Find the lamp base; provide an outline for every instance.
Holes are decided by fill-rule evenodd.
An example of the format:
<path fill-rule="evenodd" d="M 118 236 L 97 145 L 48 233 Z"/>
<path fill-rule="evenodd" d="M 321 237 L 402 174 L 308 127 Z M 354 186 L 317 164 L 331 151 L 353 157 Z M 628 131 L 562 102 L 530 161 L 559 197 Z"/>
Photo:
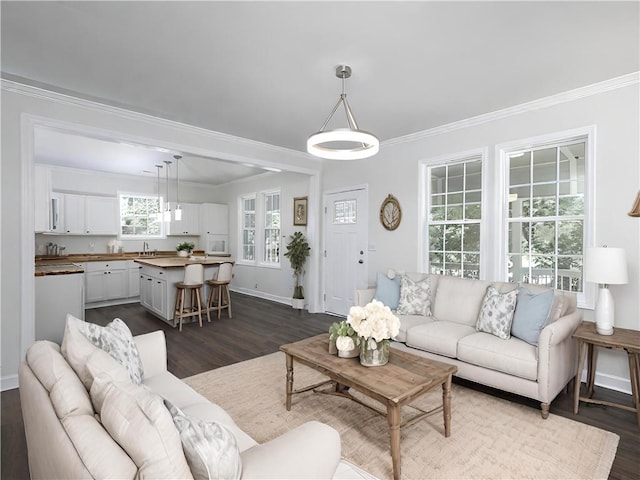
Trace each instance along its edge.
<path fill-rule="evenodd" d="M 599 291 L 595 313 L 596 323 L 596 330 L 599 335 L 612 335 L 614 331 L 614 305 L 613 298 L 609 290 L 606 286 L 602 286 Z"/>

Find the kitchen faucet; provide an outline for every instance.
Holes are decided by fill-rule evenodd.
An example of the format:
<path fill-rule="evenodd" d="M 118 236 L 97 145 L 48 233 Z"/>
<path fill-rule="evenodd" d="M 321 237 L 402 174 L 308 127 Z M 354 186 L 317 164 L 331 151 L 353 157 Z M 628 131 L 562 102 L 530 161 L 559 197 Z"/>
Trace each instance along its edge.
<path fill-rule="evenodd" d="M 145 240 L 143 243 L 143 253 L 146 253 L 149 247 L 147 242 Z"/>

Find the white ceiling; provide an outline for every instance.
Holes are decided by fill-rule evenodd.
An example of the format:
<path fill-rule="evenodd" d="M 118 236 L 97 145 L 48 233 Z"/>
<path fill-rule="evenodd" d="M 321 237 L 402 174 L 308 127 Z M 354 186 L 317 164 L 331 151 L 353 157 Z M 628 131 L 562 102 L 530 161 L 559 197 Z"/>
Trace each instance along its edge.
<path fill-rule="evenodd" d="M 383 141 L 581 87 L 640 70 L 640 2 L 329 2 L 183 2 L 177 1 L 103 2 L 13 2 L 1 1 L 2 77 L 9 79 L 217 131 L 304 152 L 307 136 L 319 129 L 340 94 L 340 82 L 334 75 L 335 66 L 346 62 L 354 71 L 347 83 L 348 97 L 361 129 L 373 132 Z M 74 150 L 76 144 L 67 139 L 63 144 Z M 51 158 L 64 156 L 48 151 Z M 85 156 L 82 165 L 90 166 Z"/>

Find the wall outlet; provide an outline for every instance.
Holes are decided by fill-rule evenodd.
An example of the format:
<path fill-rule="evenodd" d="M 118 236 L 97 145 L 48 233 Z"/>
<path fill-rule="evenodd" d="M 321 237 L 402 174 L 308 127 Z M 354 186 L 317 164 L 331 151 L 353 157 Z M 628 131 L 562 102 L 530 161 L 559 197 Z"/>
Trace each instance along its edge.
<path fill-rule="evenodd" d="M 90 252 L 94 252 L 95 248 L 95 244 L 94 242 L 90 242 L 89 245 Z"/>

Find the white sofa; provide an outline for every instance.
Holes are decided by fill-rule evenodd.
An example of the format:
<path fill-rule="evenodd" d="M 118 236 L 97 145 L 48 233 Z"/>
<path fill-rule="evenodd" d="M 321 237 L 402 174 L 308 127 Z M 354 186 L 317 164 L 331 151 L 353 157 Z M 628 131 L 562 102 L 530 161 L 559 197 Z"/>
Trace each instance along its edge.
<path fill-rule="evenodd" d="M 428 286 L 426 315 L 398 315 L 401 322 L 400 332 L 392 346 L 426 357 L 456 365 L 459 369 L 455 376 L 540 401 L 542 418 L 548 418 L 550 404 L 574 376 L 577 362 L 576 342 L 570 337 L 581 321 L 582 315 L 576 308 L 576 296 L 572 293 L 554 290 L 552 302 L 546 322 L 533 345 L 512 335 L 507 340 L 476 329 L 476 324 L 488 287 L 492 284 L 499 292 L 504 293 L 520 288 L 537 294 L 551 289 L 535 285 L 482 281 L 448 276 L 412 272 L 404 274 L 413 282 L 425 282 Z M 355 300 L 356 305 L 363 306 L 376 297 L 376 287 L 356 291 Z M 389 279 L 387 275 L 378 274 L 378 283 L 386 283 Z M 384 296 L 384 292 L 379 291 L 378 296 Z M 396 274 L 390 269 L 391 277 Z"/>
<path fill-rule="evenodd" d="M 101 419 L 95 412 L 94 387 L 102 377 L 96 376 L 89 392 L 86 383 L 72 368 L 58 345 L 47 341 L 40 341 L 31 346 L 19 371 L 20 393 L 28 451 L 29 466 L 32 479 L 127 478 L 193 478 L 189 469 L 185 470 L 178 431 L 167 431 L 159 441 L 149 441 L 149 437 L 141 431 L 130 432 L 133 444 L 117 443 L 106 427 L 105 408 L 103 403 Z M 164 332 L 159 331 L 134 337 L 144 371 L 144 386 L 130 385 L 144 395 L 159 395 L 173 403 L 186 414 L 209 422 L 214 421 L 227 427 L 235 436 L 242 463 L 242 478 L 321 478 L 348 479 L 375 478 L 341 458 L 340 436 L 333 428 L 318 422 L 306 423 L 264 444 L 258 444 L 237 426 L 231 417 L 220 407 L 210 402 L 168 371 Z M 149 465 L 150 461 L 140 466 L 137 456 L 163 446 L 167 453 L 160 453 L 158 466 Z M 162 401 L 156 396 L 155 406 L 166 409 Z M 177 438 L 178 446 L 170 443 Z"/>

